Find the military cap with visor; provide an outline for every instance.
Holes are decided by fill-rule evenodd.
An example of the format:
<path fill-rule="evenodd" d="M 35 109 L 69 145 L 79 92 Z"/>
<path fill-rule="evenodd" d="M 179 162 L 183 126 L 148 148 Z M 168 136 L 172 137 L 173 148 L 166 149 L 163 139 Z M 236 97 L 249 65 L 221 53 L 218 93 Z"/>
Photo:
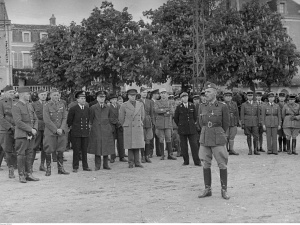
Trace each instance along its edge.
<path fill-rule="evenodd" d="M 98 91 L 96 94 L 97 97 L 106 97 L 106 92 L 104 91 Z"/>
<path fill-rule="evenodd" d="M 188 96 L 188 93 L 184 92 L 183 92 L 180 94 L 180 98 L 187 96 Z"/>
<path fill-rule="evenodd" d="M 127 94 L 130 95 L 137 95 L 137 93 L 138 93 L 136 89 L 129 89 L 128 91 L 127 89 Z"/>
<path fill-rule="evenodd" d="M 77 99 L 81 97 L 86 97 L 86 95 L 84 91 L 78 91 L 75 95 L 76 100 Z"/>

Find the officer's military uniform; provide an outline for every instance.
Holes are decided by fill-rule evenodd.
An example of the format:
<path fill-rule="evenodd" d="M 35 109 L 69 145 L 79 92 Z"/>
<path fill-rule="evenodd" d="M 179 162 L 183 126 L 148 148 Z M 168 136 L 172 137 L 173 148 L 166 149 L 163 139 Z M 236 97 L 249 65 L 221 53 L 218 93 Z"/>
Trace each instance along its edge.
<path fill-rule="evenodd" d="M 236 102 L 232 101 L 225 101 L 228 107 L 230 118 L 228 131 L 227 129 L 226 133 L 228 141 L 227 144 L 227 149 L 230 155 L 239 155 L 239 154 L 235 152 L 233 148 L 234 144 L 234 140 L 236 136 L 237 132 L 237 127 L 239 123 L 239 113 L 238 108 Z M 227 96 L 231 96 L 233 95 L 231 91 L 227 90 L 229 91 L 224 92 L 224 95 Z"/>
<path fill-rule="evenodd" d="M 242 128 L 244 129 L 244 133 L 247 137 L 247 143 L 249 148 L 249 152 L 248 155 L 252 155 L 252 145 L 251 134 L 253 137 L 253 141 L 254 153 L 255 155 L 259 155 L 258 148 L 258 132 L 260 120 L 260 113 L 258 104 L 254 101 L 249 101 L 249 100 L 241 105 L 241 118 Z M 247 94 L 252 94 L 254 93 L 249 91 Z"/>
<path fill-rule="evenodd" d="M 282 127 L 283 121 L 284 118 L 282 116 L 282 121 L 280 123 L 281 128 L 278 131 L 278 136 L 279 150 L 277 151 L 282 152 L 286 152 L 286 136 L 283 130 L 283 125 Z M 280 108 L 281 114 L 282 112 L 283 106 L 286 104 L 285 101 L 279 101 L 278 104 Z M 282 93 L 279 93 L 279 97 L 286 97 L 286 95 L 283 91 Z"/>
<path fill-rule="evenodd" d="M 263 143 L 263 131 L 264 133 L 263 127 L 260 121 L 258 128 L 258 151 L 263 152 L 265 152 L 262 147 Z M 262 116 L 262 108 L 266 103 L 267 102 L 259 101 L 257 99 L 257 103 L 259 107 L 259 113 L 260 117 L 259 119 L 261 122 Z M 256 93 L 257 96 L 262 96 L 262 92 L 259 91 L 257 92 Z"/>
<path fill-rule="evenodd" d="M 174 151 L 178 152 L 177 153 L 177 157 L 178 157 L 182 156 L 180 142 L 180 137 L 178 133 L 178 127 L 174 120 L 174 117 L 173 119 L 173 127 L 172 140 L 172 144 Z M 175 96 L 174 99 L 175 100 L 180 98 L 180 96 Z"/>
<path fill-rule="evenodd" d="M 5 97 L 0 100 L 0 143 L 3 150 L 3 152 L 0 160 L 2 161 L 3 156 L 5 151 L 7 164 L 9 168 L 9 178 L 14 178 L 14 168 L 17 164 L 17 155 L 14 147 L 15 143 L 14 136 L 15 124 L 12 115 L 12 106 L 15 102 L 11 99 Z M 13 90 L 12 86 L 8 86 L 3 90 L 6 91 Z"/>
<path fill-rule="evenodd" d="M 212 156 L 213 154 L 219 166 L 220 172 L 220 177 L 222 189 L 222 197 L 226 199 L 230 199 L 227 195 L 227 173 L 228 153 L 225 147 L 227 140 L 225 133 L 229 127 L 229 113 L 227 105 L 223 103 L 218 101 L 214 98 L 213 102 L 209 102 L 200 105 L 199 110 L 199 125 L 201 126 L 200 145 L 200 158 L 203 163 L 203 170 L 204 176 L 205 190 L 203 194 L 199 196 L 200 198 L 208 196 L 211 196 L 211 166 Z M 207 83 L 204 88 L 209 91 L 210 90 L 216 89 L 216 85 L 212 83 Z"/>
<path fill-rule="evenodd" d="M 287 142 L 287 150 L 288 154 L 293 154 L 297 155 L 296 150 L 296 139 L 299 133 L 300 127 L 300 105 L 294 102 L 287 102 L 289 103 L 285 104 L 282 110 L 283 125 L 283 129 L 286 136 Z M 297 95 L 291 94 L 288 99 L 295 99 Z M 290 140 L 292 137 L 292 150 L 291 152 Z"/>
<path fill-rule="evenodd" d="M 198 136 L 196 124 L 197 122 L 197 112 L 194 104 L 187 102 L 189 103 L 182 103 L 176 107 L 174 118 L 174 120 L 178 127 L 178 132 L 180 137 L 180 141 L 181 149 L 184 161 L 183 165 L 189 165 L 188 143 L 188 139 L 190 145 L 193 159 L 194 163 L 194 165 L 198 166 L 202 166 L 199 157 L 199 149 L 197 141 L 197 136 Z M 184 92 L 179 96 L 182 98 L 189 95 L 188 94 Z"/>
<path fill-rule="evenodd" d="M 24 103 L 25 100 L 20 100 L 14 104 L 13 103 L 12 112 L 13 119 L 15 122 L 15 131 L 14 135 L 15 141 L 15 146 L 17 153 L 17 159 L 19 178 L 21 183 L 26 183 L 26 180 L 33 181 L 38 181 L 39 179 L 32 177 L 32 166 L 33 150 L 35 139 L 34 135 L 32 133 L 32 129 L 38 130 L 38 119 L 31 104 L 27 103 L 29 102 Z M 25 92 L 29 93 L 30 89 L 26 87 L 19 87 L 18 93 L 25 93 Z"/>
<path fill-rule="evenodd" d="M 154 138 L 150 141 L 150 158 L 152 158 L 154 147 L 154 142 L 155 140 L 155 144 L 156 154 L 157 156 L 161 156 L 161 150 L 162 152 L 164 148 L 164 144 L 160 144 L 159 138 L 157 134 L 156 133 L 156 125 L 155 123 L 157 114 L 156 114 L 154 110 L 154 115 L 153 128 L 152 130 Z M 156 89 L 151 92 L 152 95 L 156 94 L 159 94 L 159 91 L 160 90 Z M 152 98 L 151 100 L 153 103 L 153 107 L 156 101 L 159 101 Z M 159 148 L 162 147 L 162 150 Z"/>
<path fill-rule="evenodd" d="M 51 153 L 57 151 L 57 158 L 58 174 L 69 174 L 64 170 L 63 165 L 63 152 L 65 151 L 67 142 L 67 124 L 66 126 L 67 118 L 67 111 L 65 106 L 63 102 L 58 102 L 60 101 L 55 102 L 51 100 L 46 103 L 43 109 L 43 117 L 45 125 L 43 145 L 46 153 L 46 161 L 47 167 L 46 176 L 51 176 Z M 60 136 L 57 132 L 58 129 L 62 129 L 63 132 Z M 57 89 L 53 89 L 51 93 L 59 91 Z"/>
<path fill-rule="evenodd" d="M 164 148 L 163 143 L 164 145 L 164 140 L 166 140 L 166 142 L 168 153 L 168 159 L 176 159 L 172 154 L 172 145 L 171 141 L 172 129 L 172 123 L 174 111 L 174 109 L 167 99 L 165 100 L 162 99 L 157 101 L 154 104 L 154 110 L 156 114 L 156 123 L 155 121 L 156 129 L 156 133 L 159 138 L 160 143 L 161 157 L 162 161 L 165 157 L 164 152 Z M 160 93 L 166 92 L 166 90 L 161 88 Z"/>
<path fill-rule="evenodd" d="M 266 103 L 262 108 L 262 125 L 266 127 L 267 143 L 268 154 L 273 154 L 277 155 L 278 154 L 277 147 L 277 133 L 278 129 L 281 124 L 281 115 L 280 106 L 273 102 L 272 103 L 270 102 L 271 103 Z M 269 97 L 275 97 L 274 93 L 270 92 L 272 93 L 269 93 Z"/>

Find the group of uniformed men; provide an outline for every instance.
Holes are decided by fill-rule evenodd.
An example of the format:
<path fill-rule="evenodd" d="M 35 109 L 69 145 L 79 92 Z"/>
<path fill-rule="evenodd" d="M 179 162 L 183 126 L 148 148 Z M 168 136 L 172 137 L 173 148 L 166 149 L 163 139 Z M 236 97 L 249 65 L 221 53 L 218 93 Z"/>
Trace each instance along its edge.
<path fill-rule="evenodd" d="M 50 100 L 46 102 L 47 93 L 44 89 L 38 92 L 39 101 L 29 103 L 30 91 L 28 87 L 18 87 L 19 101 L 14 101 L 15 92 L 12 86 L 4 87 L 4 96 L 0 101 L 0 136 L 1 146 L 4 150 L 9 171 L 9 178 L 14 178 L 14 167 L 18 169 L 20 183 L 40 180 L 32 175 L 32 168 L 36 152 L 41 147 L 41 160 L 40 171 L 46 171 L 45 176 L 51 176 L 51 155 L 57 158 L 58 174 L 69 174 L 63 167 L 63 154 L 67 145 L 69 133 L 73 151 L 73 172 L 78 172 L 80 156 L 82 161 L 83 170 L 90 171 L 87 161 L 87 153 L 95 154 L 95 170 L 99 170 L 101 166 L 101 156 L 103 156 L 103 169 L 111 169 L 108 164 L 110 154 L 110 162 L 114 163 L 116 157 L 115 150 L 115 138 L 117 142 L 117 150 L 120 161 L 127 162 L 125 152 L 128 148 L 128 160 L 129 168 L 138 167 L 143 167 L 141 163 L 151 162 L 155 143 L 156 155 L 165 160 L 165 145 L 167 152 L 167 158 L 171 160 L 177 160 L 173 155 L 174 148 L 177 152 L 177 157 L 183 156 L 183 165 L 189 165 L 188 140 L 195 166 L 201 166 L 202 160 L 205 188 L 204 192 L 199 198 L 211 196 L 211 162 L 213 154 L 220 168 L 221 192 L 223 199 L 229 199 L 227 192 L 227 169 L 228 155 L 238 155 L 233 148 L 238 125 L 241 117 L 241 125 L 247 138 L 249 150 L 249 155 L 252 155 L 252 135 L 254 154 L 258 155 L 262 148 L 262 132 L 266 130 L 267 138 L 268 154 L 278 154 L 276 137 L 278 131 L 279 151 L 286 151 L 290 154 L 296 154 L 296 140 L 300 127 L 300 106 L 294 102 L 295 96 L 290 94 L 288 103 L 284 105 L 285 93 L 279 93 L 280 104 L 274 104 L 274 93 L 269 93 L 268 97 L 269 103 L 261 103 L 261 92 L 256 93 L 257 101 L 253 101 L 253 92 L 247 92 L 248 101 L 242 104 L 240 116 L 237 105 L 232 99 L 232 92 L 227 90 L 224 94 L 224 102 L 217 101 L 217 86 L 212 83 L 207 83 L 204 88 L 205 92 L 193 96 L 193 103 L 189 102 L 189 95 L 185 91 L 178 96 L 169 95 L 164 88 L 151 91 L 152 99 L 147 98 L 149 90 L 142 87 L 140 91 L 141 99 L 136 99 L 137 89 L 131 89 L 127 91 L 128 101 L 122 104 L 118 104 L 118 98 L 115 94 L 108 95 L 103 90 L 96 93 L 97 101 L 90 106 L 86 103 L 85 92 L 79 90 L 75 95 L 76 101 L 72 102 L 68 108 L 60 98 L 59 90 L 55 89 L 50 90 Z M 110 99 L 110 105 L 104 103 L 106 99 Z M 293 146 L 289 146 L 291 137 Z M 43 166 L 46 160 L 46 168 Z M 139 158 L 141 152 L 141 162 Z"/>

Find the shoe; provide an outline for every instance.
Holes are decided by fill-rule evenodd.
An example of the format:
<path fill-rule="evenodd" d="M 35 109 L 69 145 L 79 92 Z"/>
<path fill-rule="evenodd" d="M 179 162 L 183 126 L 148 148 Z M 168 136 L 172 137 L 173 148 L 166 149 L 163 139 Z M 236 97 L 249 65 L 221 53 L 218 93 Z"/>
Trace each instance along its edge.
<path fill-rule="evenodd" d="M 185 166 L 189 165 L 189 163 L 184 163 L 181 165 Z"/>
<path fill-rule="evenodd" d="M 89 168 L 83 168 L 83 171 L 93 171 Z"/>
<path fill-rule="evenodd" d="M 161 160 L 164 160 L 165 158 L 165 156 L 161 156 Z"/>
<path fill-rule="evenodd" d="M 223 189 L 221 189 L 221 193 L 222 197 L 223 198 L 227 200 L 231 199 L 230 198 L 227 193 L 227 190 Z"/>
<path fill-rule="evenodd" d="M 71 174 L 63 169 L 65 168 L 63 168 L 57 172 L 59 173 L 58 174 L 68 175 Z"/>
<path fill-rule="evenodd" d="M 267 151 L 268 156 L 269 154 L 273 154 L 272 153 L 271 151 Z"/>
<path fill-rule="evenodd" d="M 199 164 L 195 164 L 193 165 L 201 167 L 202 166 L 201 163 Z"/>
<path fill-rule="evenodd" d="M 102 168 L 106 170 L 110 170 L 112 169 L 108 166 Z"/>
<path fill-rule="evenodd" d="M 239 153 L 237 153 L 233 150 L 229 150 L 228 153 L 229 151 L 229 155 L 239 155 Z"/>
<path fill-rule="evenodd" d="M 78 172 L 78 169 L 73 169 L 73 172 L 76 173 Z"/>
<path fill-rule="evenodd" d="M 129 161 L 124 158 L 122 158 L 121 157 L 120 162 L 127 162 Z"/>
<path fill-rule="evenodd" d="M 274 155 L 278 155 L 278 153 L 274 153 Z"/>
<path fill-rule="evenodd" d="M 27 183 L 26 178 L 25 180 L 25 176 L 19 176 L 19 181 L 22 183 Z"/>
<path fill-rule="evenodd" d="M 96 167 L 95 170 L 96 171 L 100 170 L 101 169 Z"/>
<path fill-rule="evenodd" d="M 27 181 L 38 181 L 41 179 L 33 177 L 32 174 L 28 174 L 26 178 Z"/>
<path fill-rule="evenodd" d="M 133 168 L 133 165 L 131 164 L 130 163 L 129 168 Z"/>
<path fill-rule="evenodd" d="M 265 149 L 264 151 L 261 147 L 259 150 L 261 152 L 265 152 Z"/>
<path fill-rule="evenodd" d="M 261 154 L 257 151 L 258 152 L 254 152 L 254 155 L 259 155 Z"/>
<path fill-rule="evenodd" d="M 138 165 L 135 165 L 135 167 L 145 168 L 140 164 L 136 164 Z"/>
<path fill-rule="evenodd" d="M 171 160 L 177 160 L 177 158 L 171 155 L 168 155 L 168 159 Z"/>
<path fill-rule="evenodd" d="M 115 161 L 115 159 L 110 159 L 110 163 L 114 163 Z"/>
<path fill-rule="evenodd" d="M 41 164 L 39 168 L 39 171 L 46 171 L 46 170 L 45 166 Z"/>
<path fill-rule="evenodd" d="M 212 196 L 211 188 L 210 187 L 206 187 L 203 193 L 197 197 L 200 198 L 208 197 Z"/>
<path fill-rule="evenodd" d="M 146 157 L 145 159 L 147 163 L 152 163 L 152 161 L 148 158 L 150 157 Z"/>

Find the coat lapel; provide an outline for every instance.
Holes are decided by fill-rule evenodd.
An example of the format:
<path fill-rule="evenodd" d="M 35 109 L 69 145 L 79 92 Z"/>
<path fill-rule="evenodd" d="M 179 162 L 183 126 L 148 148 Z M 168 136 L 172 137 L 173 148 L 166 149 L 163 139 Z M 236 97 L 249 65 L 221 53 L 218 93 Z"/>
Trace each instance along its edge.
<path fill-rule="evenodd" d="M 128 101 L 126 105 L 126 108 L 132 111 L 135 111 L 135 107 Z"/>
<path fill-rule="evenodd" d="M 134 118 L 135 116 L 139 111 L 141 107 L 143 104 L 143 103 L 136 101 L 136 105 L 135 110 L 133 116 Z"/>

